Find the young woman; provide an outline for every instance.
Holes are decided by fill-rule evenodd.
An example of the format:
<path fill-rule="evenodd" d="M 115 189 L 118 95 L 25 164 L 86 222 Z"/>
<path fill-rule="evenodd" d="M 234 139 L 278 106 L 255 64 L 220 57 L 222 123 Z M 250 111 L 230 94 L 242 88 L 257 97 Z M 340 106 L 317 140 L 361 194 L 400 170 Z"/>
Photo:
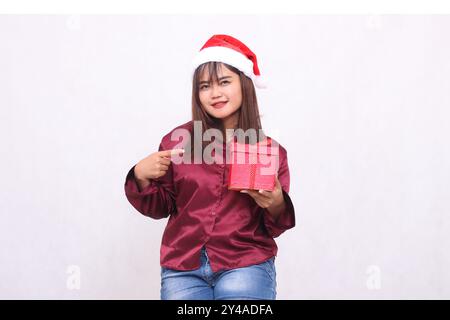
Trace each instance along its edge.
<path fill-rule="evenodd" d="M 128 173 L 125 183 L 125 193 L 130 203 L 142 214 L 155 219 L 170 217 L 163 235 L 160 253 L 161 273 L 161 299 L 276 299 L 276 273 L 274 261 L 277 253 L 277 246 L 274 239 L 286 230 L 295 226 L 295 216 L 293 204 L 288 194 L 290 181 L 286 149 L 278 144 L 278 162 L 274 191 L 246 190 L 238 191 L 228 189 L 230 164 L 219 159 L 225 159 L 233 136 L 228 133 L 234 129 L 262 131 L 254 85 L 263 87 L 255 54 L 239 40 L 227 35 L 213 35 L 197 53 L 193 63 L 192 120 L 173 129 L 162 138 L 158 151 L 139 161 Z M 259 133 L 256 142 L 267 141 L 269 137 Z M 213 143 L 207 138 L 212 131 L 217 135 Z M 174 161 L 174 157 L 183 153 L 183 161 Z M 211 144 L 215 146 L 211 153 L 205 152 Z M 205 154 L 210 154 L 210 158 L 205 160 Z M 180 144 L 179 137 L 185 138 Z"/>

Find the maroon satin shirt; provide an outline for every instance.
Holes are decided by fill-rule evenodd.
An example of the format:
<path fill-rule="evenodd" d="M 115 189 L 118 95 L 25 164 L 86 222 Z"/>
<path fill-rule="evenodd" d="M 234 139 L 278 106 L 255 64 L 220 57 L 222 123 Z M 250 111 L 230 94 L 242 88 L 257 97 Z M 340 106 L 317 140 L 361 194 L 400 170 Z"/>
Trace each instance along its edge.
<path fill-rule="evenodd" d="M 290 180 L 286 150 L 279 144 L 279 163 L 278 178 L 281 184 L 286 205 L 286 211 L 280 214 L 276 222 L 267 210 L 259 206 L 250 195 L 227 189 L 230 164 L 205 164 L 171 163 L 166 174 L 160 178 L 152 180 L 149 186 L 140 191 L 135 180 L 133 166 L 126 177 L 125 192 L 130 203 L 143 215 L 156 219 L 169 217 L 163 236 L 160 253 L 160 263 L 163 267 L 179 270 L 193 270 L 200 267 L 200 255 L 202 246 L 206 246 L 212 271 L 226 270 L 260 263 L 277 255 L 277 246 L 273 238 L 277 237 L 286 230 L 295 226 L 295 214 L 292 202 L 288 194 L 289 190 Z M 192 120 L 174 129 L 162 138 L 159 151 L 179 148 L 179 141 L 171 141 L 171 133 L 178 128 L 192 128 Z"/>

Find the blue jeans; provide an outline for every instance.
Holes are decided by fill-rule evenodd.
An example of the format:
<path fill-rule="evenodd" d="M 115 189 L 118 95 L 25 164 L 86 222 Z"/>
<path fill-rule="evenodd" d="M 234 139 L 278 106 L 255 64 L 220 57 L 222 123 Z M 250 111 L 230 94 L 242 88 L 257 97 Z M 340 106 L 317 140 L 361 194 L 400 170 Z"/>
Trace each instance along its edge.
<path fill-rule="evenodd" d="M 276 272 L 274 262 L 274 257 L 260 264 L 213 273 L 209 264 L 210 263 L 204 246 L 201 253 L 201 267 L 192 271 L 179 271 L 162 267 L 161 270 L 161 300 L 224 300 L 228 299 L 247 300 L 274 300 L 276 297 Z"/>

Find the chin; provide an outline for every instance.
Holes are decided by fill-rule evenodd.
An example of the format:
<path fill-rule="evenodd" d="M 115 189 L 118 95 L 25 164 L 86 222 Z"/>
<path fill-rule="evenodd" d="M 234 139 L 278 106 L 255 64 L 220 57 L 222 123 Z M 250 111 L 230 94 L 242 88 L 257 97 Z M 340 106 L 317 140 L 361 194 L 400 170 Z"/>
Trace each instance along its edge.
<path fill-rule="evenodd" d="M 232 112 L 230 112 L 223 110 L 214 110 L 211 112 L 209 112 L 211 116 L 216 117 L 214 118 L 222 119 L 226 118 L 232 114 Z"/>

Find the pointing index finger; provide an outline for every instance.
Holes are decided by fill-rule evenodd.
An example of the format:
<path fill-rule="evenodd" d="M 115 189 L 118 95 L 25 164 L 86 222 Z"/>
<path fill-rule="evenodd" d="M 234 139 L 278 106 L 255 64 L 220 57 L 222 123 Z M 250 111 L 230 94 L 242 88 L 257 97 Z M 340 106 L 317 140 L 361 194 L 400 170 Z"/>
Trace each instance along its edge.
<path fill-rule="evenodd" d="M 177 155 L 181 153 L 184 153 L 184 149 L 172 149 L 170 150 L 165 150 L 160 152 L 160 155 L 164 157 L 170 157 L 174 155 Z"/>

